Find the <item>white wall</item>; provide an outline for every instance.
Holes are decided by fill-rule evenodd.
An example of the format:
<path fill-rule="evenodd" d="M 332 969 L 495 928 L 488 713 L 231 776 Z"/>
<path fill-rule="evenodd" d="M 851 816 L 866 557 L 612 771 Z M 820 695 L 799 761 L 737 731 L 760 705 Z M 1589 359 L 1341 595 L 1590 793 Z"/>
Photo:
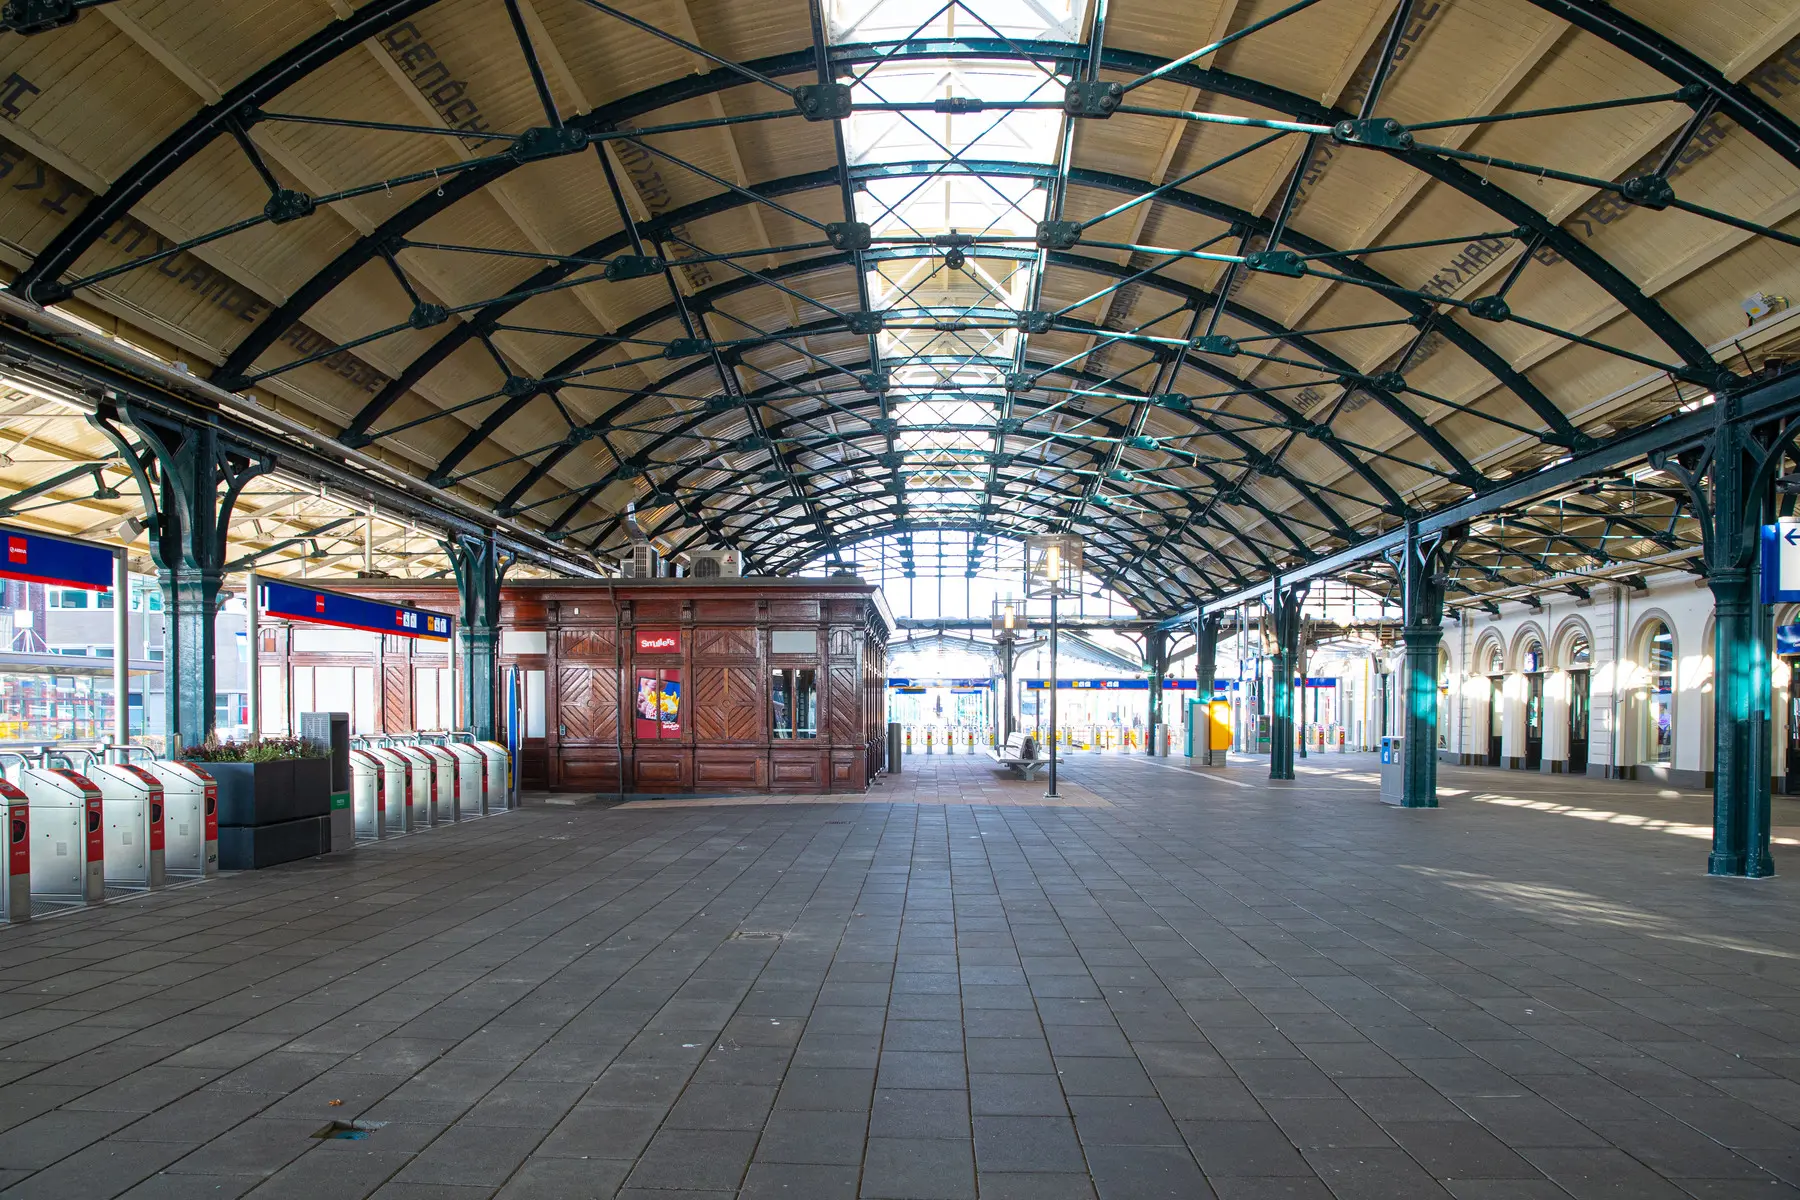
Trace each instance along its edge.
<path fill-rule="evenodd" d="M 1474 610 L 1463 610 L 1461 622 L 1447 622 L 1444 644 L 1449 653 L 1448 749 L 1476 761 L 1485 761 L 1488 736 L 1489 646 L 1500 646 L 1504 668 L 1503 762 L 1520 766 L 1525 756 L 1525 701 L 1528 683 L 1521 669 L 1527 643 L 1535 637 L 1545 648 L 1543 739 L 1545 770 L 1566 760 L 1568 752 L 1568 653 L 1572 635 L 1578 630 L 1589 640 L 1591 695 L 1588 758 L 1590 773 L 1638 775 L 1647 757 L 1642 727 L 1646 698 L 1643 635 L 1650 620 L 1661 618 L 1674 636 L 1673 778 L 1698 785 L 1712 768 L 1712 596 L 1692 575 L 1677 572 L 1651 576 L 1644 592 L 1606 584 L 1593 586 L 1590 600 L 1544 594 L 1540 611 L 1509 601 L 1496 617 Z M 1775 770 L 1779 776 L 1784 759 L 1785 728 L 1777 721 Z M 1777 670 L 1776 712 L 1784 711 L 1786 671 Z M 1778 620 L 1793 620 L 1793 615 L 1778 611 Z"/>

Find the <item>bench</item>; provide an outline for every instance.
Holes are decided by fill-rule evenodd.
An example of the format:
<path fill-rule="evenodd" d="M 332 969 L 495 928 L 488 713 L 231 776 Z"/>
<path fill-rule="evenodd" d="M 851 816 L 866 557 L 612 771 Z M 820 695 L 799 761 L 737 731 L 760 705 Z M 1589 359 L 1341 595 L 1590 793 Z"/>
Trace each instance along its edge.
<path fill-rule="evenodd" d="M 988 754 L 997 764 L 1006 768 L 1017 778 L 1029 781 L 1034 780 L 1038 771 L 1047 766 L 1049 760 L 1038 756 L 1036 743 L 1027 733 L 1016 732 L 1008 736 L 1004 744 L 999 749 L 989 749 Z"/>

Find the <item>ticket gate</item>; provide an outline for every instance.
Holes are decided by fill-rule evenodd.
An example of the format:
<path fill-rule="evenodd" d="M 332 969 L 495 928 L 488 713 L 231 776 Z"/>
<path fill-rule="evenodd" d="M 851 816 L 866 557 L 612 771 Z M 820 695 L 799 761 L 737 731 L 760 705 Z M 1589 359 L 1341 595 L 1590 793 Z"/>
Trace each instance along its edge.
<path fill-rule="evenodd" d="M 385 834 L 390 837 L 412 832 L 414 828 L 414 816 L 410 764 L 406 758 L 398 754 L 390 747 L 367 747 L 367 752 L 380 762 L 382 770 L 382 799 Z"/>
<path fill-rule="evenodd" d="M 31 915 L 30 834 L 29 802 L 23 789 L 0 778 L 0 818 L 4 819 L 6 849 L 0 856 L 0 921 L 15 923 L 29 920 Z"/>
<path fill-rule="evenodd" d="M 437 761 L 419 745 L 397 744 L 386 748 L 389 752 L 399 756 L 406 762 L 410 792 L 409 831 L 422 830 L 438 824 Z"/>
<path fill-rule="evenodd" d="M 136 889 L 157 889 L 165 883 L 165 813 L 164 790 L 159 778 L 140 765 L 103 763 L 91 763 L 84 772 L 100 791 L 103 804 L 103 878 L 109 886 Z"/>
<path fill-rule="evenodd" d="M 485 759 L 485 780 L 488 811 L 504 811 L 512 807 L 510 768 L 510 756 L 504 745 L 489 741 L 476 741 L 471 744 Z"/>
<path fill-rule="evenodd" d="M 433 776 L 433 796 L 431 819 L 433 825 L 456 823 L 461 819 L 460 760 L 441 744 L 423 742 L 412 748 L 430 759 Z"/>
<path fill-rule="evenodd" d="M 385 806 L 382 795 L 386 772 L 385 763 L 368 750 L 355 748 L 349 751 L 351 775 L 351 796 L 356 838 L 360 840 L 378 840 L 387 837 Z"/>
<path fill-rule="evenodd" d="M 486 793 L 487 767 L 485 755 L 469 742 L 447 742 L 441 748 L 453 755 L 457 763 L 459 819 L 467 819 L 486 815 L 489 811 L 490 799 Z"/>
<path fill-rule="evenodd" d="M 103 805 L 101 790 L 87 778 L 71 769 L 30 766 L 18 770 L 18 785 L 28 799 L 31 848 L 29 865 L 32 897 L 94 904 L 105 900 Z"/>
<path fill-rule="evenodd" d="M 178 877 L 203 877 L 215 874 L 218 869 L 218 837 L 217 784 L 211 775 L 195 764 L 158 759 L 147 765 L 163 784 L 165 867 L 167 875 Z"/>

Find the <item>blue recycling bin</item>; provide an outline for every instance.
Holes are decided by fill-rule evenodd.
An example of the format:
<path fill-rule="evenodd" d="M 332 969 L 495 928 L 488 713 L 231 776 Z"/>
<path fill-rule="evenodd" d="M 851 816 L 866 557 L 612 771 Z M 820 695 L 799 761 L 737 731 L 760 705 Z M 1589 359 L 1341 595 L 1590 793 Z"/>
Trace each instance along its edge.
<path fill-rule="evenodd" d="M 1394 736 L 1383 736 L 1380 740 L 1381 764 L 1388 765 L 1396 761 L 1397 748 L 1402 739 Z"/>

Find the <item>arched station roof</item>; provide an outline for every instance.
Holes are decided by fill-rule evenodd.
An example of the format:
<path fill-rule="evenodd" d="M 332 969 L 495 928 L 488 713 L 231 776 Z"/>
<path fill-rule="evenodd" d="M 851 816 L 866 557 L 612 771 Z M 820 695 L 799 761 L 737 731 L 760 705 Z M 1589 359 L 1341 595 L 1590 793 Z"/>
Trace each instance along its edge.
<path fill-rule="evenodd" d="M 1170 614 L 1688 407 L 1784 360 L 1800 263 L 1800 11 L 1743 0 L 1193 0 L 614 0 L 13 1 L 0 47 L 0 249 L 17 295 L 182 349 L 197 372 L 576 547 L 605 555 L 623 545 L 627 507 L 669 550 L 730 545 L 772 573 L 907 527 L 1086 534 L 1089 567 L 1146 613 Z M 1466 600 L 1537 575 L 1680 559 L 1694 544 L 1669 481 L 1636 471 L 1516 511 L 1470 533 L 1457 583 Z"/>

